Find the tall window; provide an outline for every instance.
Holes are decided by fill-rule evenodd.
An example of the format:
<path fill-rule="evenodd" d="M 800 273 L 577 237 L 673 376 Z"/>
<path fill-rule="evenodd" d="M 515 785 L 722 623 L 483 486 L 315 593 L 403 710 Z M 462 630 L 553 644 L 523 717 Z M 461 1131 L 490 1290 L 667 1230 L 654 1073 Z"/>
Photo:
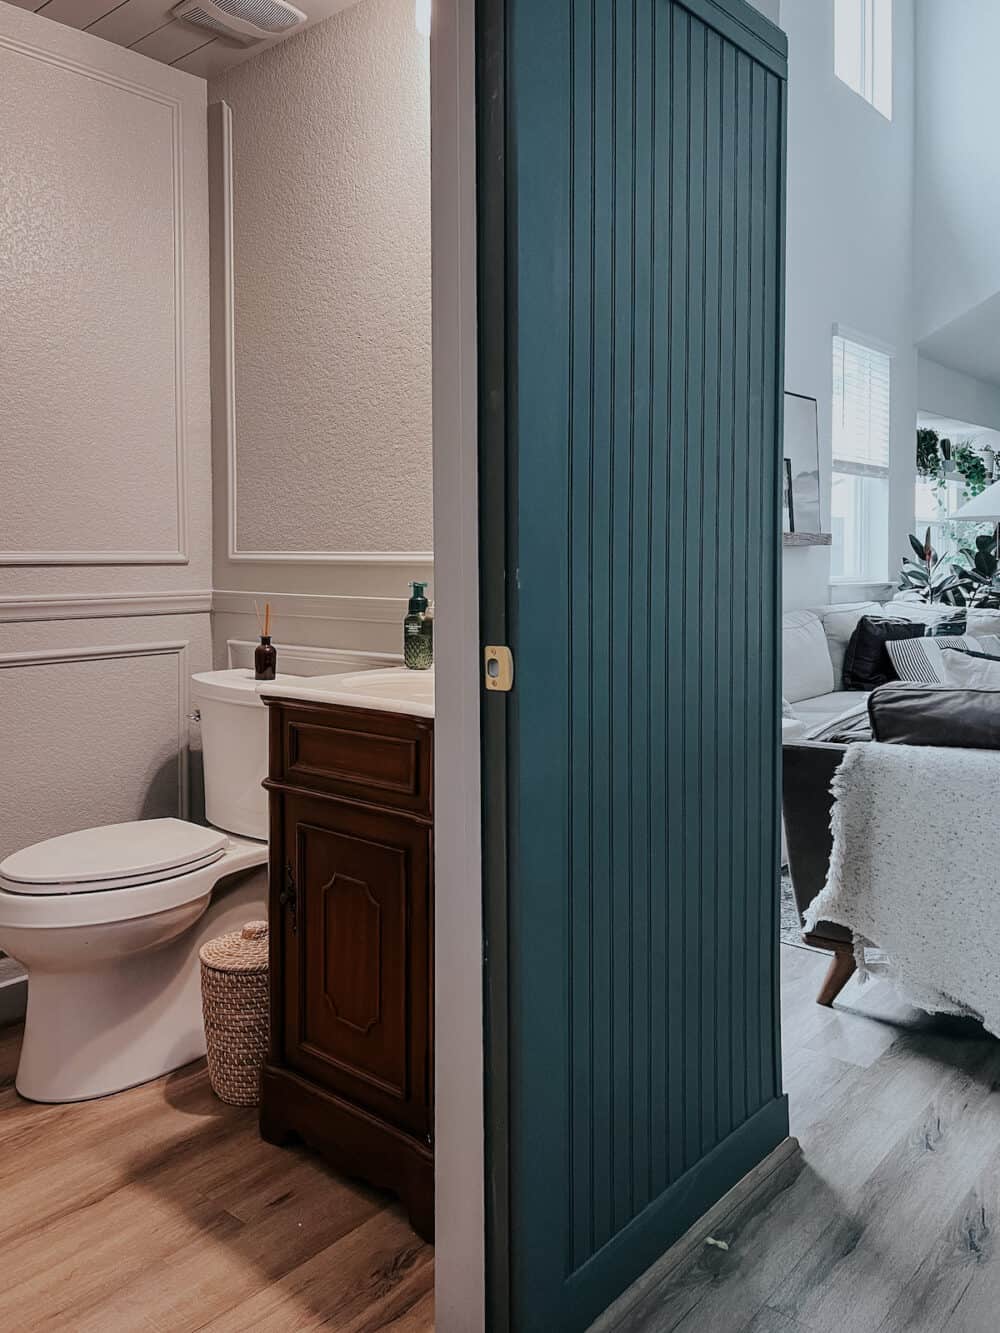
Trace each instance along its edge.
<path fill-rule="evenodd" d="M 890 424 L 890 357 L 885 353 L 838 335 L 833 338 L 832 531 L 831 577 L 838 581 L 881 582 L 888 578 L 888 496 Z"/>
<path fill-rule="evenodd" d="M 835 75 L 871 104 L 887 119 L 892 118 L 892 0 L 834 0 L 835 38 Z"/>

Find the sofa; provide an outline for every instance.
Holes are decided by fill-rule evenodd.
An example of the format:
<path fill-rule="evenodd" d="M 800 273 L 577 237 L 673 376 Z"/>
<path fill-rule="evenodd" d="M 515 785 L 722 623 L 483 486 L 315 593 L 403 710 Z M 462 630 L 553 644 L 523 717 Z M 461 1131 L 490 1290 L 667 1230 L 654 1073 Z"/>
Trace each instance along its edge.
<path fill-rule="evenodd" d="M 832 843 L 830 828 L 831 797 L 830 784 L 845 751 L 845 745 L 809 739 L 811 731 L 869 698 L 866 692 L 843 689 L 843 666 L 849 640 L 862 615 L 899 617 L 928 623 L 954 618 L 959 609 L 899 599 L 883 605 L 875 602 L 839 604 L 786 612 L 783 617 L 783 695 L 789 706 L 783 719 L 783 824 L 782 859 L 788 866 L 800 918 L 825 883 Z M 832 962 L 817 998 L 818 1004 L 830 1006 L 856 968 L 850 931 L 832 923 L 820 921 L 814 931 L 803 936 L 804 942 L 832 953 Z M 1000 611 L 974 610 L 965 613 L 969 634 L 1000 634 Z"/>
<path fill-rule="evenodd" d="M 965 614 L 970 634 L 1000 634 L 1000 611 L 975 609 L 965 612 L 960 608 L 935 605 L 900 598 L 887 603 L 869 602 L 829 605 L 785 612 L 782 619 L 783 695 L 790 705 L 794 719 L 811 727 L 830 720 L 866 698 L 863 692 L 845 690 L 843 686 L 843 667 L 848 644 L 860 618 L 865 615 L 897 617 L 931 624 Z"/>

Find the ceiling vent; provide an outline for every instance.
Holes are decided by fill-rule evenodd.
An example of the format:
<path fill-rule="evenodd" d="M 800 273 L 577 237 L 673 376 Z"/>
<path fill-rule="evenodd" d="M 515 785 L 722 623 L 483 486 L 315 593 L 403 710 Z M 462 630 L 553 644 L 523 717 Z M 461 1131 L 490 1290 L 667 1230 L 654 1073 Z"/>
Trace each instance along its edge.
<path fill-rule="evenodd" d="M 171 10 L 175 17 L 248 45 L 270 38 L 288 35 L 306 23 L 307 15 L 284 0 L 183 0 Z"/>

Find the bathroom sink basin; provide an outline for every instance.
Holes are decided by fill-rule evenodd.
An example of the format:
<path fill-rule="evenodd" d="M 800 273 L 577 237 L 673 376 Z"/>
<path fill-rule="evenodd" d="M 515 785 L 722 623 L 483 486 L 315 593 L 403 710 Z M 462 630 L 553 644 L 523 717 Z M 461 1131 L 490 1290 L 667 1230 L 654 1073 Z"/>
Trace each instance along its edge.
<path fill-rule="evenodd" d="M 365 671 L 328 678 L 331 686 L 339 692 L 350 692 L 368 697 L 388 700 L 392 699 L 429 704 L 434 703 L 434 670 L 415 671 L 404 668 L 392 668 L 383 670 Z"/>
<path fill-rule="evenodd" d="M 261 687 L 260 694 L 290 698 L 296 698 L 434 717 L 434 670 L 414 671 L 401 667 L 301 678 L 299 683 L 277 682 Z"/>

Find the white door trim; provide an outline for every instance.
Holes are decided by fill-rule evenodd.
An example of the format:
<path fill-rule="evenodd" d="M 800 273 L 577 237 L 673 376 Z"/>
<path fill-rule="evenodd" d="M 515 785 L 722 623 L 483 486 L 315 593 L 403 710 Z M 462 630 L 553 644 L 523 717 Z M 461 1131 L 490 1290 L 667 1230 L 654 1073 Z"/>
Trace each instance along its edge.
<path fill-rule="evenodd" d="M 485 1328 L 485 1224 L 483 954 L 479 702 L 479 624 L 476 201 L 475 0 L 435 0 L 431 41 L 431 111 L 434 523 L 436 624 L 435 831 L 436 1327 L 440 1333 L 474 1333 Z"/>

